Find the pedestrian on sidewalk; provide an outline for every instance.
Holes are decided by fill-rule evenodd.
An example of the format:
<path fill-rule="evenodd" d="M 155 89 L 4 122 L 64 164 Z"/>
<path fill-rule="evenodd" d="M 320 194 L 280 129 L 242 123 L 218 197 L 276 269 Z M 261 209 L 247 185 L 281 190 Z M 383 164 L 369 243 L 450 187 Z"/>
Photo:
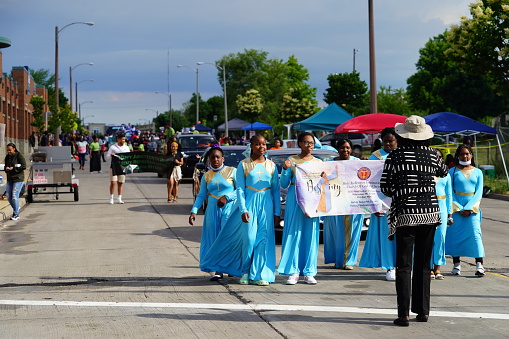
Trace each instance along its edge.
<path fill-rule="evenodd" d="M 112 159 L 110 169 L 110 198 L 109 203 L 114 205 L 114 198 L 115 186 L 118 186 L 118 203 L 123 204 L 122 196 L 123 190 L 123 185 L 125 182 L 125 174 L 122 169 L 118 160 L 119 159 Z M 124 134 L 117 134 L 116 138 L 117 142 L 108 149 L 107 158 L 123 153 L 129 153 L 130 151 L 129 147 L 126 144 L 126 139 Z"/>
<path fill-rule="evenodd" d="M 15 144 L 9 143 L 6 148 L 7 152 L 4 163 L 5 163 L 5 171 L 7 175 L 7 192 L 8 200 L 13 210 L 13 214 L 10 220 L 19 220 L 19 210 L 20 206 L 19 202 L 19 198 L 24 182 L 24 172 L 26 168 L 26 164 L 24 156 L 17 150 Z"/>

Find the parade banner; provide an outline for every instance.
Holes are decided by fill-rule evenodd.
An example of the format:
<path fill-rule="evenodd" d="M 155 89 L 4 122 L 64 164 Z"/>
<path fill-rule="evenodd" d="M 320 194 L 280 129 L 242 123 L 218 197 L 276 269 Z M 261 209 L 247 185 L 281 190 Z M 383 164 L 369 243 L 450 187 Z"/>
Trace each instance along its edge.
<path fill-rule="evenodd" d="M 296 185 L 297 201 L 304 213 L 311 217 L 334 215 L 366 214 L 377 212 L 387 212 L 390 206 L 391 200 L 380 192 L 380 179 L 385 161 L 379 160 L 352 160 L 350 161 L 333 161 L 318 163 L 305 163 L 296 166 Z"/>
<path fill-rule="evenodd" d="M 173 168 L 173 156 L 167 156 L 155 153 L 143 152 L 130 152 L 128 153 L 119 153 L 112 157 L 114 172 L 124 172 L 126 175 L 126 169 L 133 168 L 135 165 L 138 172 L 155 172 L 159 174 L 163 174 L 170 172 Z"/>

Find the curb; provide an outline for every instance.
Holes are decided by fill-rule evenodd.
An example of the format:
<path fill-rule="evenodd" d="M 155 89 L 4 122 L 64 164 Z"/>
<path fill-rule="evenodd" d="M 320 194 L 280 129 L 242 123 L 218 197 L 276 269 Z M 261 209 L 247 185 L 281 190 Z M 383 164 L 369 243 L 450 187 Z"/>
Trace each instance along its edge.
<path fill-rule="evenodd" d="M 493 193 L 491 193 L 487 195 L 486 198 L 500 200 L 509 201 L 509 195 L 499 194 Z"/>

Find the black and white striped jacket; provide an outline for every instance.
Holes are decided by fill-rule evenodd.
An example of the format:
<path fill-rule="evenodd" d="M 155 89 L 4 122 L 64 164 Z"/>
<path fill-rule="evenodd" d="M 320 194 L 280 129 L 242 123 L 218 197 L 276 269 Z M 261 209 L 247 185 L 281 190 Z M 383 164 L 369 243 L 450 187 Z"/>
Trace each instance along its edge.
<path fill-rule="evenodd" d="M 389 238 L 393 236 L 396 231 L 396 227 L 406 226 L 437 225 L 441 224 L 440 212 L 436 196 L 434 177 L 445 177 L 447 173 L 447 166 L 439 158 L 435 150 L 426 146 L 404 146 L 392 151 L 386 159 L 380 183 L 382 193 L 392 198 L 392 202 L 388 217 L 390 229 Z"/>

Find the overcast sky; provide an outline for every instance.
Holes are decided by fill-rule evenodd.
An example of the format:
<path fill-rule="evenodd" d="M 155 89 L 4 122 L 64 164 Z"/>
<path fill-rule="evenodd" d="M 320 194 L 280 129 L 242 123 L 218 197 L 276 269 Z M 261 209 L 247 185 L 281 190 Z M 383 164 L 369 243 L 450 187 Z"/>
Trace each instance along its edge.
<path fill-rule="evenodd" d="M 138 124 L 168 109 L 168 97 L 155 91 L 167 92 L 169 82 L 173 108 L 181 108 L 195 90 L 195 74 L 191 69 L 175 67 L 180 64 L 195 68 L 198 61 L 213 62 L 228 54 L 242 52 L 245 48 L 268 51 L 269 57 L 286 60 L 293 54 L 310 72 L 310 85 L 317 88 L 317 98 L 323 108 L 323 94 L 328 86 L 327 76 L 332 73 L 352 72 L 353 68 L 353 50 L 357 48 L 356 69 L 369 85 L 368 0 L 259 0 L 255 1 L 207 0 L 184 1 L 172 0 L 94 0 L 80 1 L 58 0 L 1 0 L 0 5 L 0 35 L 11 40 L 12 46 L 3 50 L 3 72 L 8 74 L 13 66 L 28 66 L 33 69 L 48 69 L 54 74 L 55 25 L 61 28 L 72 22 L 93 21 L 95 26 L 77 25 L 69 26 L 59 34 L 60 85 L 69 97 L 69 68 L 82 63 L 93 62 L 94 66 L 82 65 L 73 70 L 73 81 L 95 80 L 79 84 L 79 102 L 93 101 L 82 106 L 82 117 L 90 116 L 85 121 L 112 124 L 129 123 Z M 458 23 L 461 15 L 468 15 L 469 0 L 435 0 L 419 1 L 397 0 L 374 0 L 375 33 L 377 65 L 377 86 L 406 87 L 406 79 L 414 73 L 420 50 L 429 39 L 441 33 L 452 24 Z M 203 65 L 198 67 L 200 92 L 203 99 L 223 94 L 217 79 L 217 70 L 211 65 Z"/>

